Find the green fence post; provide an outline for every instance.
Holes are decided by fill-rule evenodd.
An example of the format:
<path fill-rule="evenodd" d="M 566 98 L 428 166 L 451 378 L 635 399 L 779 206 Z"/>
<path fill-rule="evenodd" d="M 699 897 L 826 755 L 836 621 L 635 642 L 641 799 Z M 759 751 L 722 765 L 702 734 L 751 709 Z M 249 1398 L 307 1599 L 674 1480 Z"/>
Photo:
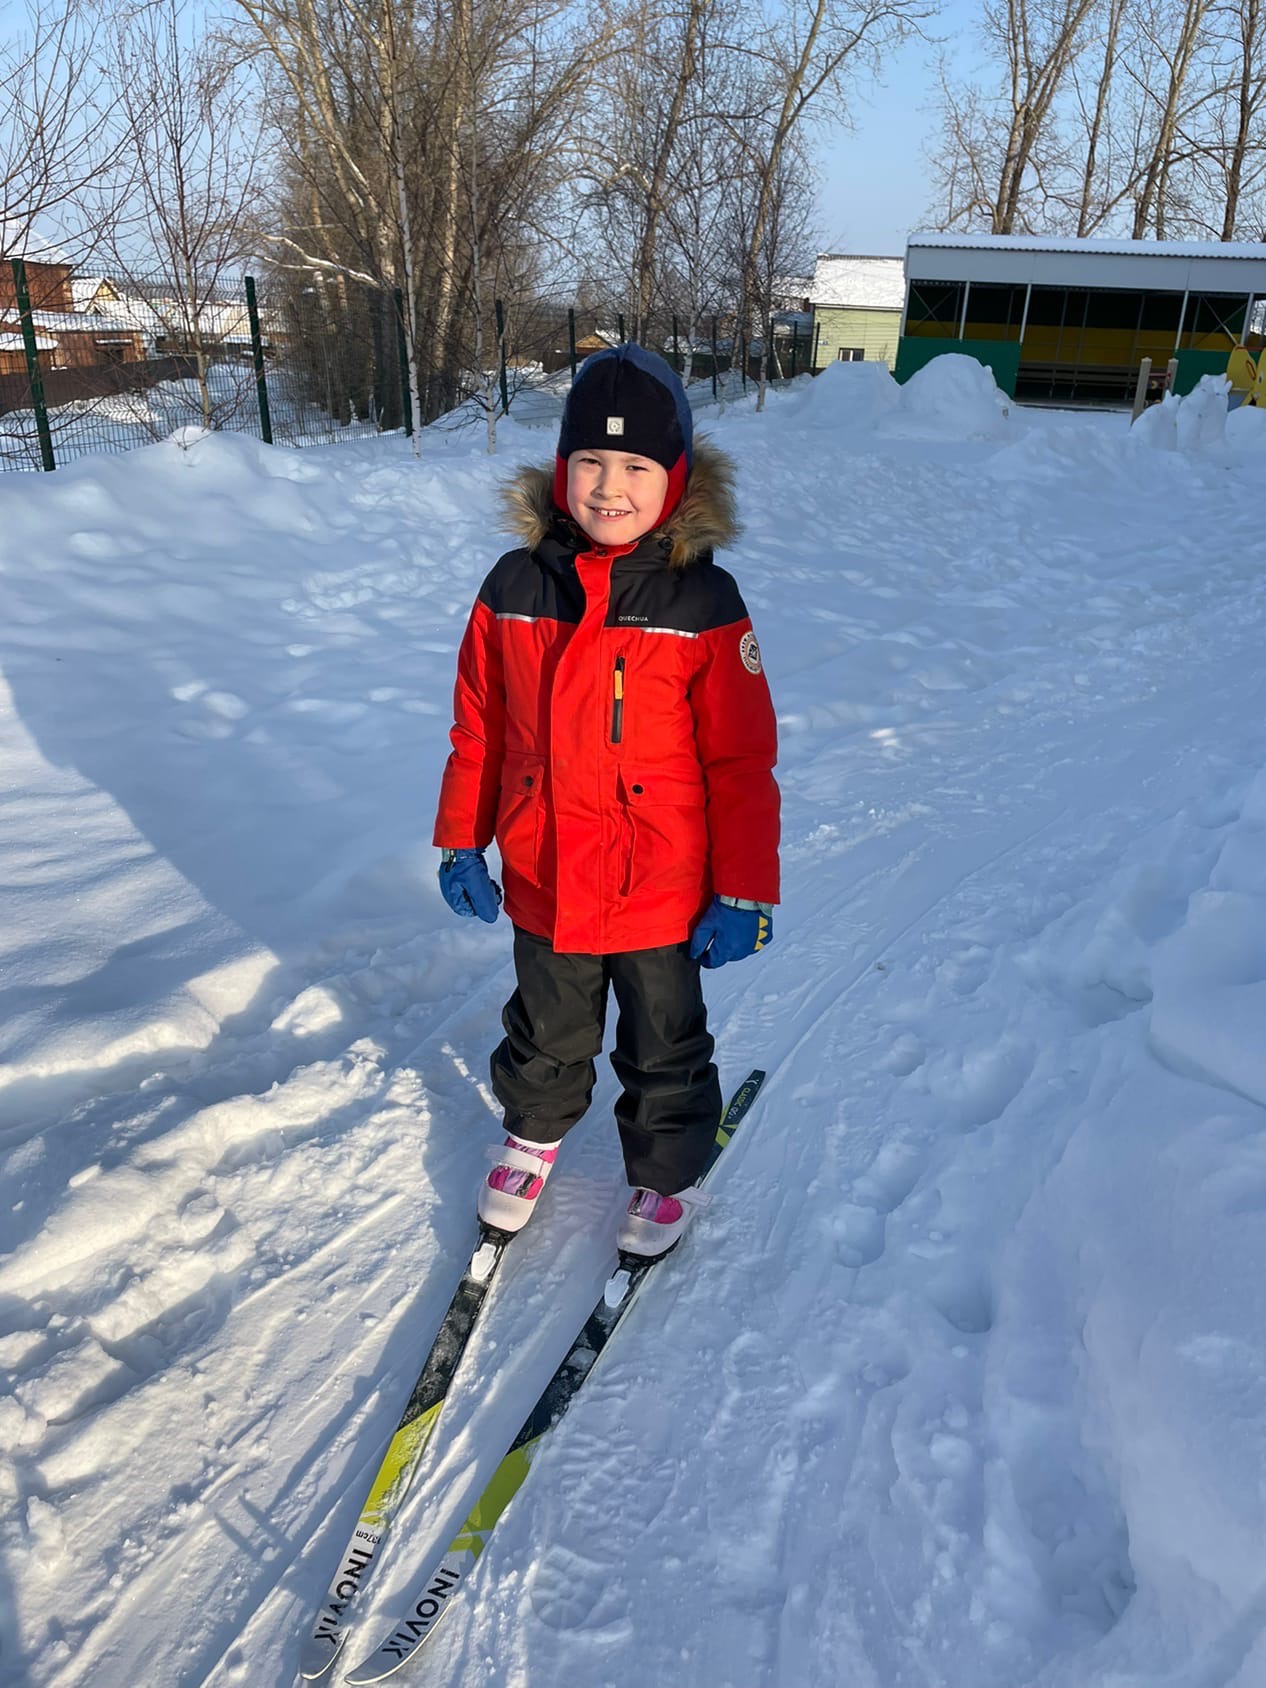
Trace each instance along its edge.
<path fill-rule="evenodd" d="M 264 443 L 273 444 L 266 378 L 266 372 L 259 318 L 255 278 L 247 274 L 245 278 L 245 285 L 255 378 L 262 439 Z"/>
<path fill-rule="evenodd" d="M 818 360 L 821 325 L 820 318 L 815 324 L 812 351 L 811 374 L 816 374 L 818 367 Z"/>
<path fill-rule="evenodd" d="M 618 314 L 618 329 L 619 341 L 622 345 L 626 339 L 625 330 L 625 320 L 623 312 Z"/>
<path fill-rule="evenodd" d="M 717 319 L 713 314 L 711 321 L 712 381 L 712 395 L 714 402 L 718 395 L 718 352 Z"/>
<path fill-rule="evenodd" d="M 568 313 L 569 348 L 570 356 L 571 378 L 573 385 L 576 377 L 577 363 L 576 338 L 575 327 L 575 308 L 569 308 Z"/>
<path fill-rule="evenodd" d="M 509 415 L 509 405 L 505 345 L 505 328 L 503 303 L 500 299 L 494 301 L 499 352 L 499 380 L 503 415 Z"/>
<path fill-rule="evenodd" d="M 411 438 L 414 432 L 412 406 L 412 394 L 410 390 L 408 348 L 405 334 L 403 292 L 398 286 L 393 292 L 397 333 L 397 347 L 400 372 L 402 402 L 401 406 L 405 436 Z"/>
<path fill-rule="evenodd" d="M 776 367 L 773 354 L 773 331 L 772 316 L 767 321 L 767 327 L 765 349 L 765 369 L 767 382 L 772 382 L 774 378 L 774 372 Z"/>
<path fill-rule="evenodd" d="M 43 467 L 44 471 L 54 471 L 56 466 L 41 374 L 38 361 L 38 352 L 24 261 L 20 258 L 13 258 L 12 267 L 28 372 L 28 376 Z"/>
<path fill-rule="evenodd" d="M 798 329 L 793 326 L 793 335 L 791 345 L 791 378 L 794 382 L 797 374 L 798 336 Z"/>

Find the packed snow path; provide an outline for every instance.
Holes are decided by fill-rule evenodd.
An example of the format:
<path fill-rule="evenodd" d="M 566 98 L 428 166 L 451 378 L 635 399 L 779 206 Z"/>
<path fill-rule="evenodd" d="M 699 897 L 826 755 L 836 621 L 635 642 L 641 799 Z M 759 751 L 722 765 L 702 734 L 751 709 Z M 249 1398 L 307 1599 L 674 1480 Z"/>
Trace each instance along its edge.
<path fill-rule="evenodd" d="M 1266 1269 L 1266 550 L 1259 533 L 1266 416 L 1220 418 L 1202 396 L 1128 434 L 1123 418 L 1006 412 L 971 367 L 946 359 L 899 393 L 879 370 L 843 367 L 712 426 L 739 463 L 747 537 L 731 559 L 756 623 L 782 723 L 786 890 L 771 951 L 708 980 L 726 1084 L 759 1062 L 770 1081 L 690 1240 L 656 1279 L 525 1486 L 415 1679 L 488 1688 L 1171 1688 L 1259 1688 L 1266 1679 Z M 510 981 L 508 928 L 455 922 L 437 897 L 428 835 L 464 614 L 500 543 L 493 488 L 516 460 L 548 457 L 551 433 L 506 427 L 498 459 L 449 438 L 415 464 L 397 441 L 296 454 L 225 436 L 0 481 L 0 1055 L 0 1679 L 16 1688 L 291 1684 L 301 1637 L 456 1278 L 496 1117 L 484 1071 Z M 502 1279 L 349 1655 L 372 1643 L 427 1549 L 444 1544 L 601 1286 L 622 1193 L 607 1074 Z"/>

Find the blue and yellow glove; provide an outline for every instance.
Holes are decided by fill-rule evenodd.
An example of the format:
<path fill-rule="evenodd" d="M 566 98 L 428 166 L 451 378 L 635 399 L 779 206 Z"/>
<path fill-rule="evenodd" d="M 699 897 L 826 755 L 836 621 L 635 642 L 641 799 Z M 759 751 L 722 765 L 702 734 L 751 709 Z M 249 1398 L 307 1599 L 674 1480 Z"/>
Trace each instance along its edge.
<path fill-rule="evenodd" d="M 716 968 L 758 952 L 772 942 L 772 906 L 739 899 L 715 896 L 691 935 L 689 954 L 707 968 Z"/>
<path fill-rule="evenodd" d="M 463 848 L 456 850 L 444 849 L 439 875 L 440 889 L 446 903 L 456 914 L 465 917 L 477 916 L 489 924 L 496 920 L 502 898 L 500 887 L 492 881 L 482 851 L 474 848 Z"/>

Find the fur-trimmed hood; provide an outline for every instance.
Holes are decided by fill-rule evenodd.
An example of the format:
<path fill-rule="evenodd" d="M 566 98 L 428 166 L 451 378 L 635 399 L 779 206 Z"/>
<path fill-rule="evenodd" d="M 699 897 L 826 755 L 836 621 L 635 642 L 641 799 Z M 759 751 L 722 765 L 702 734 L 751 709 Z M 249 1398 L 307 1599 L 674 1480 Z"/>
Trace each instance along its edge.
<path fill-rule="evenodd" d="M 682 500 L 662 528 L 648 538 L 660 537 L 668 543 L 667 565 L 680 570 L 718 547 L 732 546 L 740 534 L 735 505 L 733 460 L 705 439 L 696 437 L 691 471 Z M 509 530 L 533 551 L 551 534 L 575 534 L 578 544 L 589 543 L 568 516 L 558 511 L 553 501 L 554 469 L 523 466 L 502 490 L 502 504 Z"/>

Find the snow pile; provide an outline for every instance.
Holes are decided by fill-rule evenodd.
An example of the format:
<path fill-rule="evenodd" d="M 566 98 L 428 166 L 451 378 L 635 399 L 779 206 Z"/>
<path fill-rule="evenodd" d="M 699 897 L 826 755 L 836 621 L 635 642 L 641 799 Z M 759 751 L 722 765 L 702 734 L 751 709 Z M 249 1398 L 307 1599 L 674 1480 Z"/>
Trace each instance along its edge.
<path fill-rule="evenodd" d="M 1074 424 L 1071 418 L 1048 412 L 1044 427 L 1029 427 L 989 456 L 979 467 L 983 480 L 1000 484 L 1015 482 L 1085 490 L 1094 498 L 1124 480 L 1137 490 L 1140 480 L 1138 454 L 1132 451 L 1126 418 L 1119 413 L 1087 413 L 1078 415 Z M 1165 488 L 1165 469 L 1159 466 L 1154 476 L 1158 494 Z"/>
<path fill-rule="evenodd" d="M 870 430 L 899 408 L 902 393 L 885 364 L 877 362 L 855 362 L 838 360 L 829 364 L 818 374 L 793 388 L 797 401 L 794 413 L 797 425 L 819 430 L 850 431 Z"/>
<path fill-rule="evenodd" d="M 1255 1536 L 1264 1521 L 1260 1489 L 1247 1497 L 1237 1474 L 1259 1469 L 1266 1450 L 1260 1226 L 1266 1184 L 1256 1092 L 1264 1078 L 1252 1005 L 1262 973 L 1263 774 L 1227 761 L 1211 767 L 1187 800 L 1159 802 L 1124 851 L 1114 853 L 1100 885 L 1016 953 L 1022 976 L 1084 1022 L 1088 1042 L 1054 1082 L 1064 1093 L 1038 1136 L 991 1152 L 1039 1153 L 1049 1165 L 1000 1243 L 994 1355 L 986 1396 L 999 1452 L 988 1490 L 992 1609 L 1030 1634 L 1056 1616 L 1083 1640 L 1054 1647 L 1031 1679 L 1049 1688 L 1105 1683 L 1215 1680 L 1249 1688 L 1263 1679 Z M 1220 1660 L 1221 1675 L 1170 1674 L 1191 1657 Z"/>
<path fill-rule="evenodd" d="M 798 426 L 841 435 L 864 435 L 896 440 L 996 441 L 1010 437 L 1017 429 L 1011 402 L 997 387 L 990 369 L 965 354 L 947 353 L 936 357 L 902 384 L 898 384 L 885 364 L 875 361 L 835 361 L 782 396 L 782 414 Z"/>
<path fill-rule="evenodd" d="M 902 431 L 909 436 L 962 440 L 1001 441 L 1014 432 L 1013 403 L 997 386 L 991 369 L 964 353 L 945 353 L 933 358 L 907 380 L 901 390 Z"/>
<path fill-rule="evenodd" d="M 1131 432 L 1135 441 L 1157 450 L 1193 454 L 1217 451 L 1224 445 L 1226 437 L 1228 381 L 1225 376 L 1204 375 L 1191 393 L 1181 396 L 1166 392 L 1159 405 L 1150 406 L 1135 422 Z"/>
<path fill-rule="evenodd" d="M 1266 409 L 1256 406 L 1242 405 L 1229 413 L 1226 420 L 1225 431 L 1228 444 L 1236 454 L 1266 454 Z"/>
<path fill-rule="evenodd" d="M 1224 448 L 1142 450 L 1122 417 L 1009 412 L 974 359 L 943 357 L 900 390 L 880 368 L 849 364 L 708 424 L 738 461 L 745 539 L 733 555 L 781 712 L 785 887 L 773 948 L 706 981 L 727 1087 L 758 1061 L 770 1078 L 691 1236 L 651 1285 L 529 1477 L 432 1647 L 434 1681 L 897 1688 L 1260 1688 L 1266 1677 L 1260 1566 L 1266 1456 L 1266 1063 L 1266 678 L 1255 416 L 1232 416 Z M 496 492 L 514 462 L 549 459 L 553 394 L 485 454 L 481 431 L 427 431 L 421 462 L 399 438 L 298 453 L 220 434 L 0 482 L 0 969 L 0 1654 L 6 1679 L 42 1688 L 172 1682 L 290 1688 L 302 1636 L 456 1280 L 498 1115 L 484 1076 L 512 979 L 508 927 L 453 920 L 439 898 L 429 837 L 461 627 L 501 537 Z M 461 1518 L 601 1288 L 625 1191 L 604 1068 L 591 1117 L 568 1141 L 531 1225 L 515 1244 L 355 1637 L 357 1655 Z M 1185 438 L 1202 437 L 1213 400 L 1199 401 Z"/>
<path fill-rule="evenodd" d="M 1238 823 L 1226 836 L 1206 888 L 1191 897 L 1183 923 L 1160 948 L 1155 961 L 1155 1000 L 1151 1020 L 1151 1040 L 1158 1056 L 1171 1065 L 1266 1105 L 1266 1046 L 1260 1035 L 1266 1024 L 1266 777 L 1260 775 L 1249 791 Z"/>
<path fill-rule="evenodd" d="M 322 901 L 367 870 L 378 878 L 358 894 L 361 920 L 386 910 L 394 926 L 411 899 L 429 826 L 430 781 L 443 754 L 443 737 L 420 736 L 419 717 L 446 712 L 452 647 L 431 637 L 436 624 L 470 607 L 470 574 L 488 554 L 496 482 L 507 466 L 473 452 L 414 463 L 403 440 L 322 452 L 269 447 L 244 435 L 214 434 L 149 447 L 117 459 L 86 459 L 50 476 L 0 479 L 6 542 L 6 616 L 0 651 L 12 824 L 0 837 L 4 883 L 0 962 L 16 997 L 0 1024 L 0 1109 L 21 1117 L 26 1081 L 45 1078 L 87 1091 L 119 1063 L 207 1047 L 224 1016 L 249 1006 L 270 966 L 309 926 L 308 895 L 325 880 Z M 41 845 L 71 817 L 82 844 L 69 859 Z M 398 842 L 394 870 L 386 872 L 381 841 L 384 824 Z M 540 453 L 537 437 L 520 429 L 510 442 Z"/>

